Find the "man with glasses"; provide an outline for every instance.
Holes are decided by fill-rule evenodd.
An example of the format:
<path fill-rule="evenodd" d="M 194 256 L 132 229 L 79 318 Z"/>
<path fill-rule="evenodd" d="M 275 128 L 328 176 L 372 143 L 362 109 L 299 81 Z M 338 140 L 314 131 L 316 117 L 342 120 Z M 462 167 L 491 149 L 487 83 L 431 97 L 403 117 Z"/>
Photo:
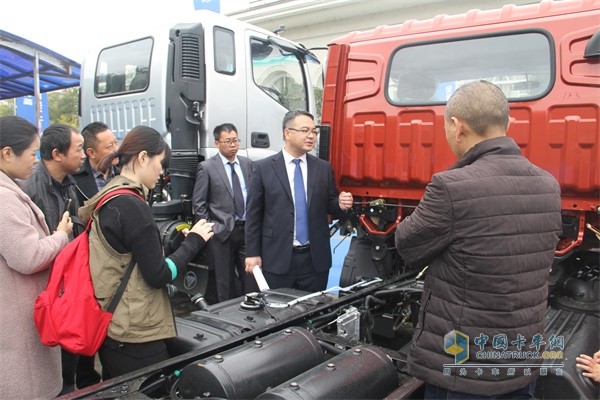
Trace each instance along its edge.
<path fill-rule="evenodd" d="M 219 302 L 238 297 L 249 292 L 257 291 L 257 286 L 252 277 L 244 273 L 245 247 L 245 240 L 244 233 L 246 208 L 247 190 L 252 168 L 252 163 L 248 158 L 237 155 L 240 141 L 238 137 L 237 129 L 232 123 L 225 123 L 214 128 L 215 145 L 219 149 L 219 153 L 213 157 L 202 162 L 198 165 L 193 193 L 193 203 L 196 220 L 205 219 L 210 222 L 214 223 L 213 229 L 215 238 L 209 242 L 210 263 L 215 273 L 217 294 Z"/>
<path fill-rule="evenodd" d="M 353 194 L 346 192 L 338 193 L 330 163 L 308 153 L 315 147 L 319 132 L 310 113 L 303 111 L 290 111 L 284 116 L 283 125 L 284 148 L 281 152 L 256 162 L 250 185 L 246 217 L 246 271 L 251 274 L 256 266 L 261 266 L 266 280 L 271 289 L 286 287 L 314 292 L 325 290 L 332 261 L 330 245 L 328 214 L 340 219 L 353 205 Z"/>
<path fill-rule="evenodd" d="M 99 171 L 99 164 L 104 157 L 118 150 L 118 143 L 115 135 L 112 131 L 105 123 L 99 122 L 92 122 L 85 127 L 81 132 L 84 139 L 84 150 L 87 158 L 82 168 L 72 176 L 77 183 L 77 192 L 79 204 L 83 205 L 84 201 L 94 196 L 98 191 L 102 190 L 108 181 L 119 173 L 115 165 L 119 162 L 117 157 L 113 162 L 113 165 L 106 171 Z"/>

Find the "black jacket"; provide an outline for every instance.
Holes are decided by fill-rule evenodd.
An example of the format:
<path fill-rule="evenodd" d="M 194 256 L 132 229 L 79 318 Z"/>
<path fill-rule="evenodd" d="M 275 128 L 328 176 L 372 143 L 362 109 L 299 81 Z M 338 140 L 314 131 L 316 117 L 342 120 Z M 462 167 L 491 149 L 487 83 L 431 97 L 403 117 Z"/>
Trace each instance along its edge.
<path fill-rule="evenodd" d="M 77 197 L 79 201 L 79 206 L 83 206 L 84 202 L 94 196 L 98 191 L 92 168 L 89 162 L 89 159 L 86 158 L 84 164 L 80 170 L 76 173 L 72 175 L 76 183 L 76 187 Z M 113 175 L 118 175 L 118 170 L 114 167 L 110 167 L 113 168 Z"/>
<path fill-rule="evenodd" d="M 524 387 L 537 376 L 537 369 L 531 368 L 531 375 L 520 366 L 511 377 L 506 367 L 500 367 L 497 375 L 491 367 L 482 367 L 482 374 L 478 376 L 476 367 L 464 368 L 466 375 L 460 373 L 460 366 L 448 367 L 461 361 L 455 357 L 444 339 L 447 334 L 455 330 L 469 337 L 468 364 L 539 364 L 542 360 L 522 358 L 494 359 L 477 353 L 483 349 L 474 343 L 477 337 L 488 336 L 483 351 L 495 351 L 492 345 L 496 335 L 506 334 L 508 347 L 506 351 L 536 351 L 531 346 L 534 335 L 544 335 L 543 321 L 547 306 L 548 279 L 561 226 L 561 201 L 559 184 L 552 175 L 530 163 L 521 153 L 515 142 L 508 136 L 483 141 L 475 146 L 449 170 L 434 175 L 417 209 L 398 226 L 395 237 L 397 250 L 408 265 L 417 268 L 428 266 L 419 318 L 408 359 L 409 372 L 415 377 L 449 390 L 478 395 L 501 395 Z M 520 334 L 526 339 L 525 346 L 518 349 L 515 342 Z"/>
<path fill-rule="evenodd" d="M 36 166 L 32 175 L 26 180 L 21 182 L 21 186 L 24 191 L 40 209 L 43 213 L 50 232 L 55 231 L 61 219 L 63 214 L 67 209 L 68 199 L 72 199 L 68 210 L 71 216 L 73 223 L 73 235 L 70 239 L 74 238 L 83 231 L 84 226 L 78 216 L 79 205 L 75 186 L 75 182 L 71 175 L 67 175 L 62 182 L 58 182 L 51 177 L 42 160 Z"/>

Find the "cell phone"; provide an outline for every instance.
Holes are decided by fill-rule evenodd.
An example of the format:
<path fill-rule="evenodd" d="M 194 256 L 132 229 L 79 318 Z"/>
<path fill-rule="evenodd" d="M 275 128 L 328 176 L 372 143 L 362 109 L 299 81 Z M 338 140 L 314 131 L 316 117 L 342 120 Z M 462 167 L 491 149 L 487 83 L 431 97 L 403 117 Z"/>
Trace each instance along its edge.
<path fill-rule="evenodd" d="M 71 204 L 72 200 L 70 197 L 68 200 L 67 198 L 66 206 L 64 211 L 69 211 Z M 63 213 L 64 215 L 64 212 Z"/>

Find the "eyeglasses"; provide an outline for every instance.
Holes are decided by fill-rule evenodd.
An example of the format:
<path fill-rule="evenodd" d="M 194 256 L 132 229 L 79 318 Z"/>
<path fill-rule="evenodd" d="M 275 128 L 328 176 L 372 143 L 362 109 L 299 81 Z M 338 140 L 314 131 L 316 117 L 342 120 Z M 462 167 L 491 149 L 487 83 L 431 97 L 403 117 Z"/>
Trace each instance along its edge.
<path fill-rule="evenodd" d="M 318 127 L 312 129 L 306 128 L 298 129 L 289 127 L 286 129 L 292 130 L 298 132 L 300 132 L 305 135 L 309 135 L 307 134 L 312 133 L 315 135 L 319 135 L 320 131 Z"/>
<path fill-rule="evenodd" d="M 226 140 L 223 140 L 219 141 L 219 143 L 224 144 L 228 146 L 234 145 L 238 145 L 241 141 L 240 139 L 230 139 Z"/>

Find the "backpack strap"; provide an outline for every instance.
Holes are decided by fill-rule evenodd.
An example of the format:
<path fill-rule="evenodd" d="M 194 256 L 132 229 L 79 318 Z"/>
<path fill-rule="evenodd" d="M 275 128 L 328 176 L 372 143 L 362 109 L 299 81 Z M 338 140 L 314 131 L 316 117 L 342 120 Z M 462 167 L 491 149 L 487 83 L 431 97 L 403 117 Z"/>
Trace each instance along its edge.
<path fill-rule="evenodd" d="M 107 307 L 107 311 L 112 314 L 115 310 L 124 292 L 135 265 L 133 258 L 130 262 L 126 271 L 113 298 Z M 112 198 L 122 194 L 129 195 L 133 195 L 145 201 L 143 197 L 136 192 L 130 189 L 121 188 L 110 192 L 103 196 L 98 202 L 94 208 L 94 211 L 98 209 Z M 93 218 L 91 217 L 85 230 L 89 231 Z"/>
<path fill-rule="evenodd" d="M 125 290 L 127 284 L 134 268 L 135 264 L 132 259 L 128 266 L 127 270 L 122 278 L 118 288 L 113 298 L 107 307 L 107 311 L 112 314 L 115 310 Z"/>
<path fill-rule="evenodd" d="M 96 204 L 94 208 L 94 211 L 101 207 L 107 202 L 114 197 L 125 194 L 130 195 L 136 196 L 144 201 L 146 201 L 142 196 L 132 189 L 121 188 L 109 192 L 102 197 L 100 199 Z M 93 221 L 93 211 L 86 225 L 85 232 L 89 232 L 91 228 L 91 225 Z"/>
<path fill-rule="evenodd" d="M 139 194 L 135 191 L 131 189 L 124 188 L 120 188 L 115 190 L 114 190 L 107 193 L 102 197 L 100 199 L 94 208 L 94 210 L 98 209 L 105 203 L 112 198 L 119 195 L 126 194 L 133 195 L 145 201 L 145 199 Z"/>

